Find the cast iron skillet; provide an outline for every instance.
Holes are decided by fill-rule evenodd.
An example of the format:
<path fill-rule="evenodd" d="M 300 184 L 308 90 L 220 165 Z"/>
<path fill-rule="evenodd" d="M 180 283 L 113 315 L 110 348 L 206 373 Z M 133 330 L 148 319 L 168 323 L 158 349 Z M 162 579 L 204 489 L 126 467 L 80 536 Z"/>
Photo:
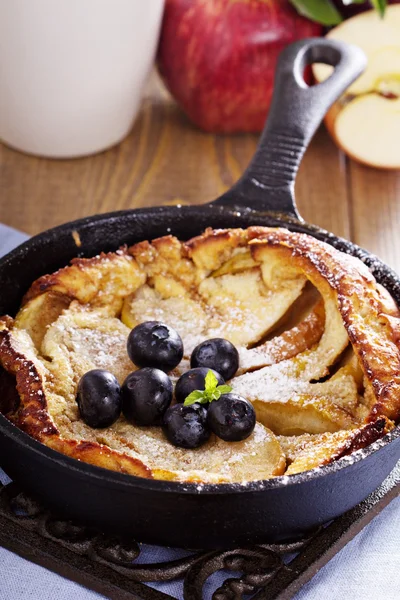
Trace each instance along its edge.
<path fill-rule="evenodd" d="M 0 464 L 8 474 L 25 488 L 68 516 L 117 532 L 131 534 L 141 541 L 190 548 L 217 548 L 294 537 L 339 515 L 359 503 L 385 479 L 400 456 L 400 433 L 399 428 L 365 450 L 325 467 L 305 473 L 242 485 L 233 484 L 203 485 L 148 480 L 104 470 L 66 457 L 33 440 L 0 415 Z M 298 215 L 294 200 L 294 182 L 299 163 L 309 141 L 327 109 L 363 70 L 366 60 L 359 50 L 340 43 L 318 39 L 310 39 L 293 45 L 282 54 L 278 67 L 273 105 L 256 154 L 245 174 L 233 188 L 214 202 L 204 206 L 160 207 L 118 212 L 82 219 L 50 230 L 29 240 L 0 261 L 0 314 L 16 312 L 23 294 L 34 279 L 67 264 L 78 253 L 71 232 L 77 230 L 82 241 L 80 254 L 88 256 L 146 239 L 152 239 L 170 232 L 182 239 L 187 239 L 207 228 L 246 227 L 251 225 L 284 226 L 296 231 L 306 232 L 364 260 L 373 268 L 377 278 L 400 302 L 400 282 L 395 273 L 377 259 L 354 245 L 304 222 Z M 302 77 L 306 64 L 322 62 L 335 66 L 335 73 L 324 83 L 308 88 Z"/>

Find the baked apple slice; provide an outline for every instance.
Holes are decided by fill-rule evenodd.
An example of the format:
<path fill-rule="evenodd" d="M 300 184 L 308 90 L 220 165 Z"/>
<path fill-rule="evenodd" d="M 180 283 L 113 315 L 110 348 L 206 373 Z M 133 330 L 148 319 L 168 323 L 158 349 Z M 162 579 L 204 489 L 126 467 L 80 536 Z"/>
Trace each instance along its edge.
<path fill-rule="evenodd" d="M 288 463 L 288 467 L 285 473 L 289 475 L 309 470 L 329 463 L 341 457 L 349 454 L 372 443 L 388 432 L 393 428 L 393 424 L 384 418 L 379 418 L 375 422 L 366 424 L 359 428 L 353 429 L 349 431 L 340 431 L 333 433 L 328 432 L 314 435 L 306 434 L 295 436 L 279 436 L 278 439 L 285 453 Z"/>

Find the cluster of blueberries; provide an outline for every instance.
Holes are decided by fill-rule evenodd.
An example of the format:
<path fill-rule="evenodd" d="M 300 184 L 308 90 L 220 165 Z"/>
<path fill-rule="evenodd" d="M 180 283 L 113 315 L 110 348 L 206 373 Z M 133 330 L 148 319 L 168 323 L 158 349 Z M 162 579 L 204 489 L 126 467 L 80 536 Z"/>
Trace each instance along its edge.
<path fill-rule="evenodd" d="M 127 351 L 130 359 L 139 369 L 129 374 L 121 387 L 113 374 L 105 370 L 96 369 L 83 374 L 78 386 L 77 401 L 81 416 L 86 424 L 94 428 L 108 427 L 116 421 L 122 412 L 128 421 L 141 426 L 161 425 L 168 440 L 176 446 L 184 448 L 197 448 L 209 439 L 211 432 L 226 441 L 239 441 L 247 438 L 254 429 L 256 419 L 254 409 L 249 401 L 231 391 L 224 382 L 234 376 L 239 366 L 238 350 L 228 340 L 221 338 L 208 339 L 196 347 L 191 356 L 190 369 L 181 376 L 175 386 L 175 394 L 172 382 L 167 373 L 173 370 L 183 359 L 183 345 L 181 337 L 174 329 L 159 321 L 149 321 L 136 326 L 130 333 L 127 344 Z M 170 406 L 175 395 L 176 404 Z"/>

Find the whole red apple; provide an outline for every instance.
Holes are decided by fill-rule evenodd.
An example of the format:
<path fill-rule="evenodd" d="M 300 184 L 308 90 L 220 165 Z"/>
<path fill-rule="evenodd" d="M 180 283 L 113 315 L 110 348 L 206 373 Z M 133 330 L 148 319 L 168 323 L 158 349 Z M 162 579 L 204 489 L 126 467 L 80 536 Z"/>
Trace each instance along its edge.
<path fill-rule="evenodd" d="M 257 132 L 262 129 L 271 101 L 275 68 L 278 56 L 282 49 L 295 40 L 321 34 L 321 26 L 299 16 L 288 0 L 166 0 L 166 4 L 158 55 L 158 65 L 161 76 L 173 96 L 192 121 L 203 130 L 214 132 Z"/>

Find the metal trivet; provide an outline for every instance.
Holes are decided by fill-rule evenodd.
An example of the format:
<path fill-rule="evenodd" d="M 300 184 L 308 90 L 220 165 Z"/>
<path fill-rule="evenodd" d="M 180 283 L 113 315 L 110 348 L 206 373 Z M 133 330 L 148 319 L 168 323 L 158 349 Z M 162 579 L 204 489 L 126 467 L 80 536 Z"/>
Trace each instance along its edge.
<path fill-rule="evenodd" d="M 307 582 L 341 549 L 396 497 L 400 494 L 400 462 L 391 474 L 378 489 L 359 505 L 308 537 L 292 543 L 276 544 L 266 544 L 230 550 L 197 553 L 174 561 L 151 564 L 134 563 L 140 553 L 139 545 L 133 540 L 124 540 L 105 535 L 96 530 L 57 517 L 23 492 L 13 483 L 0 487 L 0 544 L 27 559 L 113 599 L 124 600 L 166 600 L 174 597 L 147 586 L 142 582 L 166 582 L 180 579 L 184 581 L 184 600 L 202 600 L 204 585 L 208 577 L 221 570 L 240 572 L 241 576 L 227 579 L 221 587 L 214 592 L 213 600 L 242 600 L 244 595 L 251 596 L 252 600 L 290 599 Z"/>

